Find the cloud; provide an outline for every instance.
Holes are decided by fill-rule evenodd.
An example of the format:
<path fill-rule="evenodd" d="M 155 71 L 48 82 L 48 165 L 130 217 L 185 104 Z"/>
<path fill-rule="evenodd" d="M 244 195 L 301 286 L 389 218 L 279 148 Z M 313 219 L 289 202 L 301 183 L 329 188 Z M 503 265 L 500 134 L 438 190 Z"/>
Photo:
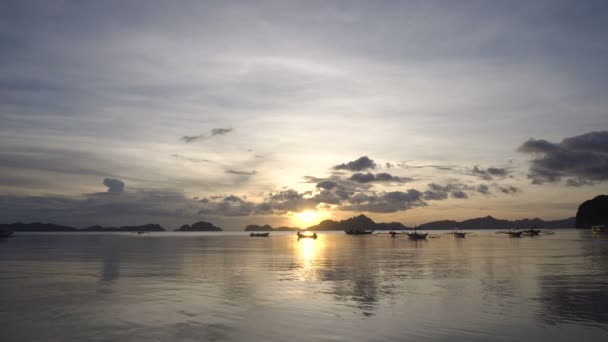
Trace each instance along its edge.
<path fill-rule="evenodd" d="M 458 183 L 449 183 L 445 185 L 440 185 L 435 183 L 431 183 L 427 185 L 427 190 L 423 194 L 423 198 L 426 200 L 444 200 L 451 196 L 452 198 L 463 199 L 469 198 L 468 196 L 464 191 L 466 190 L 471 191 L 471 187 L 464 184 Z"/>
<path fill-rule="evenodd" d="M 107 191 L 109 193 L 119 194 L 124 192 L 125 183 L 120 180 L 110 178 L 106 178 L 103 180 L 103 184 L 108 188 Z"/>
<path fill-rule="evenodd" d="M 178 160 L 194 163 L 199 163 L 210 162 L 210 160 L 184 156 L 179 154 L 173 154 L 170 156 Z"/>
<path fill-rule="evenodd" d="M 336 170 L 360 171 L 363 171 L 369 169 L 375 169 L 377 166 L 373 160 L 366 156 L 362 156 L 356 160 L 334 166 L 333 169 Z"/>
<path fill-rule="evenodd" d="M 369 172 L 367 173 L 356 173 L 350 176 L 350 180 L 361 183 L 378 182 L 390 182 L 401 183 L 408 182 L 413 180 L 412 178 L 393 176 L 387 173 L 379 173 L 375 175 Z"/>
<path fill-rule="evenodd" d="M 340 207 L 339 209 L 345 211 L 363 211 L 381 213 L 387 213 L 407 210 L 416 207 L 427 206 L 422 197 L 422 193 L 419 191 L 414 189 L 410 189 L 404 192 L 400 191 L 372 193 L 368 194 L 364 193 L 360 193 L 355 195 L 350 198 L 348 203 Z"/>
<path fill-rule="evenodd" d="M 534 154 L 529 170 L 528 177 L 533 184 L 555 183 L 565 179 L 568 186 L 578 186 L 587 185 L 608 180 L 608 131 L 598 131 L 563 139 L 560 143 L 553 143 L 545 140 L 532 138 L 525 142 L 518 148 L 519 153 Z"/>
<path fill-rule="evenodd" d="M 232 128 L 215 128 L 208 131 L 210 132 L 199 134 L 201 135 L 189 136 L 182 136 L 180 139 L 186 143 L 190 143 L 197 140 L 206 140 L 212 137 L 227 134 L 233 130 Z"/>
<path fill-rule="evenodd" d="M 476 189 L 476 191 L 482 194 L 489 194 L 489 187 L 485 184 L 479 184 Z"/>
<path fill-rule="evenodd" d="M 226 170 L 225 173 L 238 175 L 251 176 L 257 174 L 257 172 L 255 171 L 244 171 L 236 170 L 228 169 L 230 170 Z"/>
<path fill-rule="evenodd" d="M 204 207 L 197 212 L 200 214 L 209 215 L 232 216 L 247 216 L 252 214 L 256 204 L 245 199 L 234 195 L 230 195 L 222 198 L 217 198 L 214 200 L 205 199 Z"/>
<path fill-rule="evenodd" d="M 514 186 L 498 186 L 499 191 L 506 194 L 514 194 L 522 191 L 518 188 Z"/>
<path fill-rule="evenodd" d="M 490 167 L 486 168 L 488 169 L 480 169 L 476 164 L 471 171 L 472 174 L 479 177 L 480 178 L 486 180 L 492 180 L 496 177 L 497 178 L 502 178 L 506 177 L 509 173 L 509 172 L 506 168 Z"/>
<path fill-rule="evenodd" d="M 336 182 L 328 180 L 322 180 L 324 181 L 320 181 L 316 186 L 318 188 L 324 189 L 326 190 L 330 190 L 337 187 L 338 185 Z"/>

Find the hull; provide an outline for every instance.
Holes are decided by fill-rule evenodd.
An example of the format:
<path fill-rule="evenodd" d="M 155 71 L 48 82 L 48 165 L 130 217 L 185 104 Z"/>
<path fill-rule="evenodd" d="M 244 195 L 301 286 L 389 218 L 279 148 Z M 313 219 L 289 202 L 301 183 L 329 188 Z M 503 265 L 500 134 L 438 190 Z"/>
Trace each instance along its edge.
<path fill-rule="evenodd" d="M 348 230 L 344 233 L 351 235 L 364 235 L 371 234 L 374 232 L 372 231 L 348 231 Z"/>
<path fill-rule="evenodd" d="M 309 239 L 317 239 L 317 234 L 315 233 L 311 235 L 305 234 L 297 233 L 297 238 L 300 239 L 308 238 Z"/>
<path fill-rule="evenodd" d="M 412 240 L 425 240 L 427 237 L 428 233 L 417 233 L 413 232 L 415 233 L 407 233 L 409 239 Z"/>
<path fill-rule="evenodd" d="M 268 237 L 269 235 L 269 233 L 252 233 L 251 232 L 250 237 Z"/>
<path fill-rule="evenodd" d="M 608 232 L 608 226 L 604 225 L 597 225 L 592 227 L 592 232 L 597 233 L 604 233 Z"/>
<path fill-rule="evenodd" d="M 523 232 L 508 232 L 506 233 L 509 237 L 513 238 L 516 238 L 521 237 Z"/>
<path fill-rule="evenodd" d="M 466 233 L 462 232 L 454 232 L 453 235 L 456 238 L 466 238 Z"/>

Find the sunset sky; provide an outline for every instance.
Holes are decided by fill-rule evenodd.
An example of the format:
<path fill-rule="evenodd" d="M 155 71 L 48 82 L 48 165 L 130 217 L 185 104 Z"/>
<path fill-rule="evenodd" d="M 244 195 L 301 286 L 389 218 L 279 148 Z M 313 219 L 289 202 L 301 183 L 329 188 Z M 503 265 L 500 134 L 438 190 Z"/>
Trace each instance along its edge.
<path fill-rule="evenodd" d="M 396 221 L 411 225 L 437 220 L 480 217 L 561 219 L 574 216 L 579 203 L 608 191 L 608 6 L 602 1 L 72 1 L 0 1 L 0 223 L 41 221 L 77 226 L 158 223 L 171 229 L 203 219 L 233 231 L 250 223 L 306 227 L 327 218 L 340 219 L 364 213 L 376 221 Z"/>

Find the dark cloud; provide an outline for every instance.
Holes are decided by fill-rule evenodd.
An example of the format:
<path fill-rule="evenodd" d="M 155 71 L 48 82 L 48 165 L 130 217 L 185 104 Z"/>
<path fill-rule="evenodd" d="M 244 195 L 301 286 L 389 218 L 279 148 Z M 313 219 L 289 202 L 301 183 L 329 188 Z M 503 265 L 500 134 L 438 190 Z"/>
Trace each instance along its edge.
<path fill-rule="evenodd" d="M 482 179 L 487 180 L 492 180 L 495 178 L 502 178 L 506 177 L 509 173 L 509 172 L 506 168 L 490 167 L 486 168 L 488 169 L 482 169 L 475 165 L 472 170 L 471 168 L 471 173 L 476 176 Z"/>
<path fill-rule="evenodd" d="M 389 182 L 402 183 L 412 181 L 413 179 L 405 177 L 401 177 L 393 176 L 387 173 L 379 173 L 375 175 L 369 172 L 367 173 L 356 173 L 350 176 L 350 180 L 361 183 L 378 182 Z"/>
<path fill-rule="evenodd" d="M 563 139 L 560 143 L 552 143 L 545 140 L 530 139 L 522 144 L 518 149 L 519 152 L 536 155 L 532 160 L 528 175 L 533 184 L 554 183 L 566 178 L 566 184 L 570 186 L 578 186 L 587 185 L 608 180 L 608 131 L 598 131 Z"/>
<path fill-rule="evenodd" d="M 320 181 L 316 186 L 318 188 L 324 189 L 326 190 L 330 190 L 337 187 L 338 185 L 336 182 L 328 180 L 322 180 L 324 181 Z"/>
<path fill-rule="evenodd" d="M 225 173 L 233 174 L 237 175 L 250 176 L 257 174 L 257 172 L 255 171 L 243 171 L 228 169 L 230 170 L 226 170 Z"/>
<path fill-rule="evenodd" d="M 233 195 L 229 195 L 229 196 L 217 198 L 211 201 L 208 198 L 204 203 L 204 207 L 198 211 L 199 214 L 208 215 L 231 216 L 231 217 L 238 216 L 247 216 L 252 214 L 255 208 L 255 203 L 248 201 L 244 198 Z"/>
<path fill-rule="evenodd" d="M 435 183 L 431 183 L 427 185 L 427 190 L 423 194 L 423 198 L 426 200 L 444 200 L 451 196 L 452 198 L 463 199 L 468 198 L 468 195 L 463 191 L 468 191 L 472 190 L 470 186 L 464 184 L 458 183 L 449 183 L 445 185 L 440 185 Z"/>
<path fill-rule="evenodd" d="M 522 191 L 518 188 L 514 186 L 498 186 L 498 190 L 506 194 L 512 194 L 517 193 Z"/>
<path fill-rule="evenodd" d="M 374 193 L 360 193 L 352 196 L 349 200 L 347 204 L 341 206 L 339 209 L 345 211 L 353 211 L 357 212 L 362 211 L 382 213 L 387 213 L 407 210 L 416 207 L 427 206 L 422 197 L 422 193 L 414 189 L 410 189 L 404 192 L 399 191 Z"/>
<path fill-rule="evenodd" d="M 362 171 L 370 169 L 375 169 L 377 166 L 373 160 L 366 156 L 362 156 L 356 160 L 350 162 L 337 165 L 332 168 L 335 170 L 339 170 L 358 171 Z"/>
<path fill-rule="evenodd" d="M 103 184 L 108 188 L 106 192 L 111 193 L 119 194 L 124 192 L 125 183 L 120 180 L 110 178 L 106 178 L 103 180 Z"/>
<path fill-rule="evenodd" d="M 486 184 L 479 184 L 476 189 L 476 191 L 482 194 L 488 194 L 490 193 L 489 188 Z"/>
<path fill-rule="evenodd" d="M 215 136 L 224 135 L 232 131 L 234 129 L 230 128 L 215 128 L 208 131 L 210 132 L 199 134 L 201 135 L 189 136 L 182 136 L 180 139 L 186 143 L 190 143 L 197 140 L 206 140 L 210 138 Z"/>

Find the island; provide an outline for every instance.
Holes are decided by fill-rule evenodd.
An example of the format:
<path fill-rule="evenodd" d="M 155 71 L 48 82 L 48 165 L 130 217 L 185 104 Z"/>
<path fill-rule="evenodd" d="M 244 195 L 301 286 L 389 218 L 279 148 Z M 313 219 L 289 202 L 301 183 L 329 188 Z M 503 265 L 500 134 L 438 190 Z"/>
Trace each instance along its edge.
<path fill-rule="evenodd" d="M 576 228 L 581 228 L 588 229 L 596 225 L 608 225 L 608 195 L 600 195 L 592 199 L 584 202 L 579 207 L 576 216 Z"/>
<path fill-rule="evenodd" d="M 244 230 L 245 231 L 249 232 L 268 231 L 298 231 L 302 229 L 295 227 L 286 227 L 284 226 L 275 228 L 267 224 L 261 226 L 257 225 L 247 225 Z"/>
<path fill-rule="evenodd" d="M 176 230 L 174 231 L 181 232 L 205 232 L 222 231 L 222 229 L 221 228 L 216 226 L 209 222 L 201 221 L 194 223 L 191 225 L 185 224 Z"/>

